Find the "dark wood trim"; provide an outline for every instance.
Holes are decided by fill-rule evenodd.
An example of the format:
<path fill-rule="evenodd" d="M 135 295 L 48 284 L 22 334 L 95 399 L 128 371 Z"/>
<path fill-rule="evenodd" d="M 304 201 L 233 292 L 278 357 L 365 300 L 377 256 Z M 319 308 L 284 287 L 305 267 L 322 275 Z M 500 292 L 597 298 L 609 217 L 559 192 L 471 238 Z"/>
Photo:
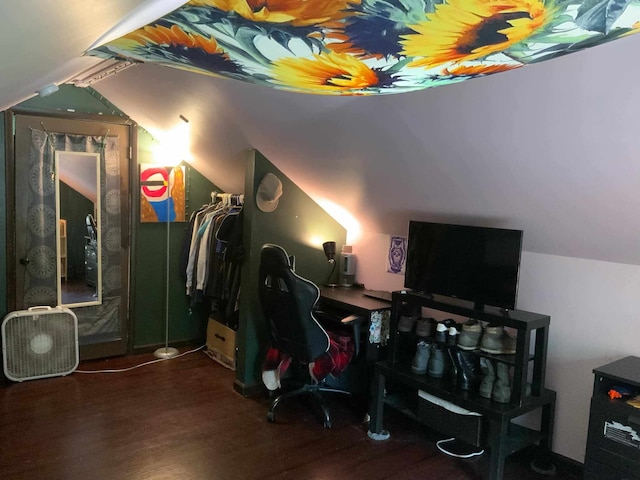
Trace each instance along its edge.
<path fill-rule="evenodd" d="M 551 457 L 552 457 L 552 461 L 557 468 L 559 470 L 573 476 L 577 478 L 583 478 L 584 464 L 569 458 L 556 453 L 552 452 Z"/>
<path fill-rule="evenodd" d="M 554 452 L 550 452 L 549 459 L 551 467 L 560 475 L 564 477 L 569 476 L 575 478 L 583 479 L 584 464 Z M 538 446 L 533 445 L 511 455 L 511 460 L 519 463 L 531 465 L 534 459 L 539 458 Z M 541 469 L 539 475 L 540 479 L 553 476 L 553 471 L 547 471 L 547 473 L 543 473 L 545 465 L 535 465 Z"/>
<path fill-rule="evenodd" d="M 127 211 L 129 212 L 129 235 L 127 248 L 128 250 L 128 259 L 127 270 L 129 289 L 127 293 L 127 319 L 128 323 L 127 342 L 127 349 L 130 354 L 136 352 L 135 343 L 136 307 L 135 294 L 137 287 L 137 272 L 131 268 L 134 263 L 135 248 L 134 247 L 137 243 L 137 228 L 134 228 L 138 214 L 140 202 L 139 198 L 140 192 L 138 162 L 138 131 L 137 124 L 132 124 L 130 134 L 130 156 L 128 164 L 129 188 L 127 199 L 129 203 Z M 122 245 L 126 244 L 124 239 L 122 239 Z"/>
<path fill-rule="evenodd" d="M 16 236 L 19 223 L 15 217 L 16 197 L 16 176 L 19 171 L 15 156 L 21 143 L 17 144 L 13 128 L 14 123 L 21 124 L 23 119 L 36 124 L 41 121 L 53 131 L 59 130 L 60 132 L 85 134 L 99 128 L 122 138 L 119 148 L 121 159 L 120 181 L 121 199 L 122 263 L 121 267 L 122 283 L 120 318 L 121 324 L 118 341 L 109 341 L 102 344 L 80 344 L 81 359 L 97 358 L 118 356 L 132 353 L 132 327 L 129 317 L 129 303 L 130 293 L 129 278 L 131 271 L 131 242 L 130 233 L 132 229 L 131 199 L 132 181 L 137 177 L 131 175 L 132 165 L 137 163 L 137 141 L 138 125 L 130 119 L 118 116 L 91 114 L 79 112 L 67 112 L 36 110 L 24 108 L 18 108 L 5 111 L 7 125 L 6 132 L 11 131 L 10 139 L 11 143 L 7 142 L 7 211 L 7 304 L 10 311 L 20 309 L 20 303 L 17 298 L 19 290 L 16 282 L 19 272 L 17 262 L 17 251 L 21 247 Z M 128 139 L 124 142 L 125 131 Z M 17 138 L 20 140 L 20 130 Z M 66 127 L 73 124 L 72 128 Z"/>
<path fill-rule="evenodd" d="M 88 121 L 105 123 L 109 123 L 134 126 L 136 123 L 128 117 L 112 115 L 101 115 L 92 113 L 80 112 L 64 112 L 57 110 L 48 110 L 36 109 L 21 107 L 23 108 L 14 108 L 10 110 L 14 115 L 25 115 L 52 118 L 66 120 Z"/>
<path fill-rule="evenodd" d="M 80 361 L 92 360 L 93 359 L 106 358 L 118 356 L 122 356 L 122 341 L 114 341 L 112 342 L 107 342 L 92 344 L 80 345 Z"/>
<path fill-rule="evenodd" d="M 244 397 L 256 397 L 264 394 L 265 390 L 264 385 L 260 384 L 256 384 L 248 385 L 241 382 L 240 380 L 236 379 L 233 384 L 233 389 L 238 393 Z"/>
<path fill-rule="evenodd" d="M 6 199 L 6 268 L 6 298 L 8 311 L 12 311 L 16 310 L 16 287 L 15 283 L 16 271 L 15 259 L 16 255 L 16 227 L 14 211 L 15 211 L 15 158 L 14 115 L 11 110 L 6 110 L 4 114 L 5 156 L 5 177 Z"/>
<path fill-rule="evenodd" d="M 122 293 L 121 301 L 125 308 L 124 313 L 125 317 L 122 321 L 123 329 L 122 334 L 125 339 L 127 353 L 132 354 L 134 343 L 135 319 L 131 316 L 132 309 L 130 303 L 135 287 L 134 276 L 131 272 L 133 244 L 135 246 L 135 236 L 134 219 L 138 207 L 133 200 L 133 191 L 139 191 L 137 168 L 138 136 L 137 123 L 130 123 L 129 128 L 129 149 L 126 173 L 126 178 L 121 178 L 121 212 L 128 212 L 128 216 L 122 215 L 121 222 L 127 221 L 127 225 L 122 224 L 121 248 L 126 251 L 126 260 L 121 269 L 122 284 L 128 284 L 128 289 Z"/>

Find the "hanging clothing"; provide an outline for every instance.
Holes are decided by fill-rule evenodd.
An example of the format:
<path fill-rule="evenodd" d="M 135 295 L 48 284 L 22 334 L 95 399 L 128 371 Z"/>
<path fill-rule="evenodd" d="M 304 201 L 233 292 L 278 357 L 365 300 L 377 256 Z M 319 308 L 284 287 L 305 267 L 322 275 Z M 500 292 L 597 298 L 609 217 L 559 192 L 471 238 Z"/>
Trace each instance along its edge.
<path fill-rule="evenodd" d="M 205 205 L 191 215 L 181 260 L 185 278 L 186 294 L 191 297 L 191 306 L 210 305 L 210 316 L 233 329 L 237 329 L 237 305 L 240 281 L 240 267 L 244 256 L 242 246 L 242 199 L 239 195 L 220 194 L 224 200 L 211 204 Z"/>

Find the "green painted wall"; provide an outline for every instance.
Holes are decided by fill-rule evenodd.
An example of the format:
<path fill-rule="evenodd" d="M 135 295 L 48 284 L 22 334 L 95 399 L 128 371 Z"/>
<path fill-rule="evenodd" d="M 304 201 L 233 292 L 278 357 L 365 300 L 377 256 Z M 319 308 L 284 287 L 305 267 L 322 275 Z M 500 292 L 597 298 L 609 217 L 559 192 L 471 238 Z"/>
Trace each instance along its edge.
<path fill-rule="evenodd" d="M 119 110 L 98 93 L 90 89 L 83 89 L 75 87 L 71 85 L 64 84 L 59 87 L 59 91 L 52 95 L 44 97 L 35 96 L 19 104 L 18 107 L 32 109 L 39 111 L 48 111 L 62 113 L 87 113 L 116 116 L 120 116 L 124 118 L 128 118 L 123 112 Z"/>
<path fill-rule="evenodd" d="M 237 338 L 238 356 L 236 382 L 241 390 L 248 391 L 261 383 L 261 367 L 269 342 L 265 323 L 258 299 L 258 276 L 260 249 L 264 243 L 280 244 L 289 254 L 296 256 L 296 270 L 298 274 L 319 284 L 326 282 L 330 268 L 321 246 L 322 241 L 336 240 L 338 252 L 346 240 L 346 230 L 259 152 L 253 151 L 248 153 L 245 192 L 243 243 L 248 253 L 242 268 L 242 279 L 240 303 L 240 322 Z M 276 210 L 270 213 L 261 212 L 255 204 L 255 195 L 261 179 L 268 172 L 278 175 L 283 185 L 283 193 Z"/>
<path fill-rule="evenodd" d="M 166 224 L 140 223 L 138 209 L 140 198 L 139 188 L 134 191 L 133 203 L 136 207 L 136 214 L 133 221 L 136 232 L 135 246 L 132 261 L 132 271 L 135 276 L 135 284 L 132 289 L 133 315 L 136 320 L 135 327 L 134 343 L 136 347 L 155 346 L 165 341 L 166 315 L 167 310 L 165 301 L 167 253 L 166 247 L 167 229 Z M 185 279 L 180 268 L 180 257 L 186 237 L 188 223 L 172 223 L 169 227 L 169 315 L 168 320 L 169 342 L 190 342 L 195 341 L 203 345 L 205 341 L 208 312 L 199 307 L 190 308 L 190 299 L 186 295 Z M 186 166 L 186 184 L 187 220 L 192 211 L 211 200 L 210 193 L 218 188 L 193 168 Z M 146 151 L 152 144 L 152 139 L 145 138 L 139 138 L 139 151 Z M 138 162 L 143 163 L 145 155 L 141 155 Z"/>

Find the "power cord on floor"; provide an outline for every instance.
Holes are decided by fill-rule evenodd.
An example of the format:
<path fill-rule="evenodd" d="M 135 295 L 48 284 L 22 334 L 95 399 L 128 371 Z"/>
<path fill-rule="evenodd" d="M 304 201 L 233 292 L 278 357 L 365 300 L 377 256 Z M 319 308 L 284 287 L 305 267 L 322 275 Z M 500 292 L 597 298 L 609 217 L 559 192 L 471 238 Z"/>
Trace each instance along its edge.
<path fill-rule="evenodd" d="M 199 351 L 206 347 L 206 344 L 196 348 L 182 353 L 170 358 L 161 358 L 150 361 L 145 362 L 131 367 L 120 369 L 89 370 L 75 370 L 74 373 L 92 374 L 97 373 L 119 373 L 128 371 L 133 370 L 138 368 L 156 363 L 174 359 Z"/>

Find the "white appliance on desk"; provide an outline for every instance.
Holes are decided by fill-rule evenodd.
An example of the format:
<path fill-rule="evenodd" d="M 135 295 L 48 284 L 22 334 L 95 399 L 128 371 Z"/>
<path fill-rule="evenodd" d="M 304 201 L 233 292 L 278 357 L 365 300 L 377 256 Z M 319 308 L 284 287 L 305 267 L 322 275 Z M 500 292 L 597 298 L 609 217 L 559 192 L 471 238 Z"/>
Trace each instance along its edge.
<path fill-rule="evenodd" d="M 349 287 L 353 286 L 355 282 L 356 264 L 356 256 L 352 252 L 352 246 L 344 245 L 340 255 L 340 262 L 339 285 L 342 287 Z"/>

